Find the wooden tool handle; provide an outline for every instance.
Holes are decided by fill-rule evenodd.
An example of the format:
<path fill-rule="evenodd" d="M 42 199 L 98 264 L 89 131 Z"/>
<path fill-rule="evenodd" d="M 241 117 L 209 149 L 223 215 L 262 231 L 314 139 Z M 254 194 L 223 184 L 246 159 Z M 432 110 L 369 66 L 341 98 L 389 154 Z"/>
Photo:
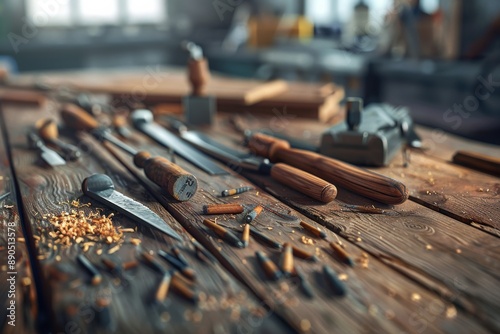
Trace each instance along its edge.
<path fill-rule="evenodd" d="M 139 152 L 133 156 L 136 167 L 143 168 L 145 173 L 148 178 L 170 194 L 171 196 L 180 201 L 187 201 L 194 195 L 197 189 L 197 179 L 191 174 L 185 171 L 180 167 L 166 159 L 161 157 L 153 157 L 147 152 Z M 70 127 L 77 130 L 89 131 L 94 130 L 99 127 L 99 123 L 91 116 L 78 106 L 71 104 L 66 104 L 61 111 L 61 115 L 65 123 Z M 117 140 L 115 144 L 123 148 L 124 144 L 120 145 L 121 141 Z M 111 140 L 111 138 L 106 139 Z"/>
<path fill-rule="evenodd" d="M 122 127 L 127 125 L 127 118 L 123 115 L 115 115 L 113 118 L 112 122 L 113 126 L 118 127 Z"/>
<path fill-rule="evenodd" d="M 61 116 L 67 126 L 77 130 L 89 131 L 93 130 L 99 127 L 98 121 L 81 108 L 73 104 L 66 104 L 62 106 L 61 112 Z"/>
<path fill-rule="evenodd" d="M 176 199 L 180 201 L 187 201 L 195 194 L 198 186 L 197 180 L 195 176 L 187 172 L 177 165 L 162 157 L 153 157 L 147 152 L 141 151 L 134 156 L 134 163 L 138 168 L 143 168 L 146 176 Z"/>
<path fill-rule="evenodd" d="M 327 181 L 331 182 L 359 194 L 386 204 L 400 204 L 407 200 L 408 196 L 408 191 L 405 185 L 398 181 L 346 163 L 311 152 L 297 149 L 291 149 L 288 142 L 269 136 L 260 133 L 256 133 L 250 139 L 249 146 L 254 153 L 271 159 L 271 161 L 281 161 L 320 177 Z"/>
<path fill-rule="evenodd" d="M 337 196 L 337 190 L 335 186 L 328 182 L 318 177 L 288 165 L 281 163 L 277 163 L 272 167 L 271 172 L 272 178 L 310 197 L 322 202 L 327 203 L 331 202 Z"/>
<path fill-rule="evenodd" d="M 46 141 L 57 140 L 59 136 L 58 127 L 57 129 L 57 124 L 54 119 L 50 118 L 45 118 L 38 120 L 35 124 L 35 126 L 38 130 L 39 135 Z"/>
<path fill-rule="evenodd" d="M 457 151 L 451 160 L 455 163 L 480 171 L 492 174 L 493 175 L 500 176 L 500 158 L 498 158 L 478 153 L 465 151 Z"/>
<path fill-rule="evenodd" d="M 192 88 L 192 95 L 197 96 L 201 96 L 205 95 L 206 91 L 206 86 L 210 78 L 210 73 L 208 67 L 208 62 L 204 57 L 203 59 L 197 60 L 191 59 L 188 64 L 188 75 Z"/>

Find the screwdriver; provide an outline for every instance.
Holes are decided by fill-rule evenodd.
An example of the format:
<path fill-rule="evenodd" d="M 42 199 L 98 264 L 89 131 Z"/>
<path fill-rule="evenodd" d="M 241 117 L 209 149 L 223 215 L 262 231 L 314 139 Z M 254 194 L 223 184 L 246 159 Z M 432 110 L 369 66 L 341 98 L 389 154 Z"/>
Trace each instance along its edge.
<path fill-rule="evenodd" d="M 180 201 L 187 201 L 194 195 L 197 189 L 198 183 L 195 176 L 187 172 L 177 165 L 172 163 L 167 159 L 162 157 L 152 157 L 150 153 L 145 151 L 138 151 L 124 143 L 111 134 L 109 129 L 100 126 L 96 119 L 79 107 L 73 104 L 65 104 L 61 110 L 61 116 L 67 126 L 73 129 L 83 131 L 87 131 L 94 135 L 98 140 L 109 142 L 133 156 L 134 164 L 138 167 L 143 169 L 148 178 L 170 194 L 171 196 Z"/>
<path fill-rule="evenodd" d="M 39 136 L 48 144 L 60 150 L 67 161 L 68 160 L 75 161 L 81 156 L 80 150 L 75 146 L 64 142 L 59 138 L 59 134 L 57 124 L 54 119 L 46 118 L 40 120 L 36 123 L 36 127 L 38 131 Z"/>

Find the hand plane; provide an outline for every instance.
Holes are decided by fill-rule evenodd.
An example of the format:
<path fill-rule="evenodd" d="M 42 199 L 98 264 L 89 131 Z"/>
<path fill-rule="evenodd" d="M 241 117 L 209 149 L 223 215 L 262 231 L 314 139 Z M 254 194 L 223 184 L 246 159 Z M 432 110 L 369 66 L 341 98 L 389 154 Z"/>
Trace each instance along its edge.
<path fill-rule="evenodd" d="M 376 166 L 386 166 L 405 143 L 413 147 L 420 147 L 420 140 L 413 129 L 413 121 L 410 116 L 407 108 L 396 108 L 386 104 L 370 104 L 363 111 L 363 100 L 358 98 L 349 98 L 347 102 L 346 117 L 345 121 L 331 127 L 322 134 L 319 153 L 347 162 L 359 165 Z"/>
<path fill-rule="evenodd" d="M 396 108 L 387 104 L 371 104 L 363 109 L 363 100 L 359 98 L 348 98 L 346 105 L 346 120 L 331 127 L 322 134 L 319 148 L 301 140 L 287 137 L 282 134 L 265 131 L 257 131 L 279 138 L 287 140 L 293 148 L 308 150 L 352 164 L 368 166 L 387 166 L 394 156 L 400 149 L 403 144 L 416 148 L 422 147 L 420 139 L 414 130 L 414 124 L 409 114 L 409 109 L 400 107 Z M 253 131 L 246 131 L 246 138 L 252 135 Z"/>

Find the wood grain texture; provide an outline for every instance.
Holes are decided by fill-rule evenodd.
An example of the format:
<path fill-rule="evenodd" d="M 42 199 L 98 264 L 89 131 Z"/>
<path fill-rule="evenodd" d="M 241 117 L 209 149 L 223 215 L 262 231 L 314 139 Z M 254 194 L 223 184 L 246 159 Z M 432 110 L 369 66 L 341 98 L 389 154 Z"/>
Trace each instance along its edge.
<path fill-rule="evenodd" d="M 500 236 L 500 223 L 497 218 L 500 214 L 499 198 L 500 192 L 500 178 L 491 176 L 463 167 L 443 162 L 418 152 L 411 152 L 410 168 L 404 168 L 401 156 L 397 156 L 387 168 L 375 169 L 380 173 L 392 177 L 406 184 L 409 190 L 411 199 L 434 210 L 445 214 L 455 219 Z"/>
<path fill-rule="evenodd" d="M 430 138 L 424 139 L 424 145 L 430 149 L 423 152 L 416 150 L 411 151 L 410 156 L 411 160 L 409 168 L 404 168 L 401 154 L 396 156 L 388 167 L 370 169 L 378 173 L 388 176 L 406 185 L 412 200 L 467 224 L 496 235 L 500 236 L 500 226 L 497 218 L 500 213 L 500 207 L 497 203 L 500 190 L 500 178 L 492 176 L 450 163 L 442 160 L 450 161 L 455 151 L 450 152 L 451 148 L 461 146 L 461 141 L 457 138 L 438 130 L 430 132 Z M 299 121 L 292 118 L 272 118 L 260 119 L 248 117 L 239 121 L 240 124 L 252 130 L 264 128 L 270 128 L 293 137 L 299 138 L 311 143 L 319 143 L 319 137 L 326 127 L 318 123 L 307 123 L 307 131 Z M 498 154 L 500 150 L 487 145 L 483 148 L 477 143 L 464 141 L 464 147 L 484 153 L 488 152 L 492 155 Z M 302 130 L 294 133 L 295 126 Z"/>
<path fill-rule="evenodd" d="M 456 136 L 445 132 L 439 129 L 435 129 L 419 126 L 418 125 L 417 132 L 422 138 L 423 147 L 425 148 L 425 153 L 435 158 L 446 161 L 452 161 L 452 158 L 456 151 L 460 150 L 464 150 L 492 156 L 496 157 L 500 157 L 500 146 L 471 140 Z"/>
<path fill-rule="evenodd" d="M 45 274 L 43 281 L 44 292 L 50 301 L 45 310 L 50 314 L 52 331 L 67 331 L 80 330 L 84 332 L 108 333 L 112 329 L 120 333 L 157 332 L 168 330 L 183 332 L 236 332 L 250 326 L 240 320 L 257 317 L 263 329 L 275 332 L 287 331 L 288 327 L 271 314 L 266 317 L 260 315 L 266 313 L 260 302 L 245 288 L 221 269 L 219 264 L 206 264 L 196 258 L 189 234 L 158 204 L 149 195 L 126 170 L 94 141 L 84 140 L 77 143 L 86 151 L 81 160 L 56 169 L 50 169 L 39 163 L 35 152 L 27 149 L 23 133 L 25 128 L 38 117 L 45 117 L 46 113 L 26 108 L 20 118 L 18 108 L 5 108 L 4 113 L 9 125 L 9 133 L 13 146 L 15 168 L 18 175 L 26 214 L 32 228 L 41 239 L 38 250 L 42 256 L 39 260 Z M 138 246 L 126 241 L 115 254 L 107 254 L 112 246 L 98 242 L 84 254 L 102 272 L 103 282 L 96 286 L 89 285 L 90 277 L 76 261 L 76 256 L 83 251 L 76 245 L 67 248 L 59 247 L 53 248 L 54 244 L 49 233 L 52 229 L 47 220 L 43 218 L 44 214 L 71 210 L 70 201 L 78 198 L 82 204 L 91 203 L 91 208 L 82 207 L 78 210 L 102 208 L 105 215 L 112 212 L 82 195 L 80 188 L 82 180 L 93 173 L 105 173 L 113 179 L 116 189 L 130 197 L 139 200 L 157 213 L 183 237 L 184 241 L 180 243 L 150 227 L 140 225 L 119 214 L 114 217 L 115 224 L 128 228 L 137 227 L 137 231 L 126 235 L 126 239 L 137 238 L 143 241 Z M 100 259 L 105 256 L 117 262 L 140 261 L 139 253 L 145 250 L 167 250 L 175 244 L 183 253 L 198 276 L 195 287 L 203 297 L 197 307 L 174 291 L 170 292 L 164 303 L 158 305 L 153 302 L 156 291 L 163 276 L 142 262 L 138 267 L 128 270 L 121 275 L 116 275 L 106 270 Z M 101 307 L 107 303 L 98 302 L 103 298 L 111 301 L 108 307 Z M 100 248 L 103 255 L 97 255 Z M 165 269 L 170 266 L 164 262 Z"/>
<path fill-rule="evenodd" d="M 282 163 L 276 163 L 271 169 L 271 177 L 280 182 L 295 189 L 300 189 L 302 193 L 312 198 L 325 203 L 331 202 L 337 196 L 337 190 L 334 185 L 324 180 L 309 173 L 306 173 L 299 169 Z"/>
<path fill-rule="evenodd" d="M 494 331 L 500 329 L 500 295 L 490 293 L 500 274 L 500 268 L 497 263 L 497 250 L 500 245 L 500 240 L 411 201 L 395 207 L 381 205 L 340 189 L 338 198 L 328 206 L 321 206 L 295 192 L 278 187 L 266 178 L 252 173 L 243 174 L 256 184 L 269 190 L 273 186 L 273 195 L 315 221 L 353 242 L 363 249 L 401 273 L 425 286 L 476 317 Z M 411 166 L 424 169 L 426 165 L 420 165 L 420 160 L 416 161 L 412 160 Z M 378 213 L 371 213 L 373 204 L 378 207 Z M 481 282 L 481 288 L 474 283 L 478 278 Z M 488 210 L 497 210 L 491 202 Z M 226 138 L 226 143 L 233 143 Z M 225 137 L 219 135 L 222 141 Z"/>
<path fill-rule="evenodd" d="M 354 243 L 373 256 L 408 277 L 440 295 L 444 299 L 468 311 L 494 331 L 500 329 L 500 295 L 490 292 L 500 276 L 497 250 L 500 246 L 500 241 L 496 238 L 410 201 L 396 208 L 381 208 L 385 213 L 377 214 L 359 212 L 342 203 L 363 203 L 363 199 L 353 194 L 344 194 L 326 208 L 312 203 L 299 194 L 283 189 L 272 193 L 278 198 L 310 218 Z M 256 184 L 271 184 L 260 176 L 244 174 Z M 366 207 L 376 204 L 365 200 Z M 477 280 L 481 281 L 480 285 L 475 284 Z"/>
<path fill-rule="evenodd" d="M 2 333 L 36 333 L 36 321 L 38 310 L 35 282 L 33 276 L 26 242 L 27 239 L 23 232 L 15 196 L 14 181 L 10 168 L 10 164 L 7 154 L 2 129 L 0 129 L 0 195 L 11 193 L 0 201 L 0 222 L 1 226 L 0 239 L 0 256 L 2 260 L 0 272 L 0 303 L 1 307 L 0 316 L 0 328 Z M 10 263 L 9 255 L 13 255 L 16 263 Z"/>
<path fill-rule="evenodd" d="M 56 328 L 71 326 L 103 333 L 106 314 L 111 314 L 118 330 L 147 332 L 170 330 L 212 332 L 222 326 L 222 331 L 249 330 L 268 332 L 277 332 L 290 330 L 277 322 L 277 316 L 285 321 L 296 331 L 321 333 L 342 332 L 479 333 L 499 331 L 499 298 L 496 287 L 499 276 L 497 247 L 499 239 L 410 201 L 396 208 L 385 206 L 371 207 L 376 203 L 341 190 L 336 201 L 326 205 L 306 197 L 274 181 L 268 176 L 247 173 L 245 179 L 235 173 L 217 177 L 209 176 L 180 158 L 179 165 L 198 177 L 200 190 L 190 202 L 176 202 L 145 177 L 126 154 L 110 147 L 111 152 L 125 164 L 127 170 L 87 134 L 79 137 L 86 153 L 83 161 L 51 171 L 39 164 L 35 153 L 25 149 L 23 129 L 43 114 L 13 108 L 5 114 L 9 120 L 9 132 L 14 143 L 16 171 L 22 176 L 20 184 L 31 226 L 47 226 L 40 214 L 44 212 L 58 212 L 68 200 L 80 197 L 79 182 L 91 172 L 104 172 L 112 177 L 118 190 L 141 201 L 165 218 L 186 239 L 179 246 L 202 280 L 197 283 L 209 300 L 215 299 L 214 307 L 200 307 L 201 317 L 191 304 L 172 292 L 166 300 L 173 302 L 161 308 L 150 305 L 163 276 L 144 264 L 130 272 L 130 286 L 122 289 L 113 276 L 105 271 L 102 285 L 91 287 L 86 283 L 89 277 L 74 261 L 79 247 L 54 251 L 45 247 L 40 248 L 48 257 L 39 263 L 47 269 L 46 292 L 51 298 L 50 308 Z M 293 279 L 274 282 L 267 279 L 255 256 L 255 251 L 263 251 L 275 263 L 279 263 L 281 253 L 251 236 L 249 247 L 242 249 L 231 247 L 203 226 L 203 205 L 219 203 L 242 203 L 249 210 L 260 204 L 265 208 L 251 225 L 278 243 L 289 242 L 292 246 L 312 253 L 320 260 L 316 263 L 295 258 L 294 262 L 312 287 L 314 299 L 304 294 L 298 281 Z M 136 258 L 140 249 L 168 249 L 173 241 L 146 226 L 131 234 L 144 240 L 139 247 L 127 243 L 114 256 L 125 261 Z M 189 237 L 194 237 L 214 255 L 223 267 L 202 264 L 193 255 Z M 340 298 L 327 285 L 322 272 L 324 264 L 333 269 L 346 286 L 347 296 Z M 240 235 L 244 212 L 238 215 L 219 216 L 216 222 Z M 352 269 L 330 249 L 330 241 L 343 245 L 356 264 Z M 219 195 L 222 190 L 250 185 L 248 179 L 261 188 L 223 199 Z M 325 230 L 327 240 L 316 239 L 298 225 L 301 220 Z M 139 135 L 136 143 L 154 153 L 167 157 L 167 151 Z M 68 270 L 70 278 L 59 280 L 52 270 L 53 265 Z M 241 291 L 246 291 L 232 277 L 244 283 L 258 298 L 258 303 L 251 294 L 240 298 Z M 99 257 L 93 248 L 86 254 L 94 264 L 99 265 Z M 232 144 L 228 129 L 221 123 L 224 135 L 212 133 Z M 123 227 L 133 227 L 134 223 L 123 217 L 114 217 Z M 275 212 L 299 217 L 296 221 L 287 220 Z M 48 230 L 42 229 L 41 234 L 46 240 Z M 111 299 L 109 306 L 100 299 Z M 421 162 L 413 159 L 410 167 Z M 168 209 L 167 213 L 156 201 Z"/>
<path fill-rule="evenodd" d="M 258 189 L 230 198 L 221 198 L 217 195 L 224 189 L 245 185 L 247 181 L 234 175 L 213 178 L 178 158 L 177 163 L 197 176 L 201 188 L 191 201 L 183 203 L 174 203 L 149 181 L 131 164 L 127 164 L 125 155 L 109 147 L 147 187 L 178 221 L 216 256 L 228 271 L 243 281 L 270 309 L 292 325 L 295 330 L 302 331 L 311 326 L 310 330 L 317 333 L 378 331 L 439 332 L 452 325 L 454 330 L 466 332 L 470 329 L 483 331 L 474 320 L 441 297 L 421 287 L 368 254 L 362 254 L 360 247 L 341 239 L 354 258 L 370 262 L 368 266 L 359 265 L 352 269 L 339 262 L 331 253 L 328 243 L 310 239 L 298 226 L 299 220 L 294 224 L 282 220 L 272 212 L 264 210 L 252 224 L 272 239 L 282 243 L 286 241 L 302 249 L 307 248 L 321 259 L 317 264 L 297 259 L 296 264 L 306 272 L 307 280 L 313 285 L 316 298 L 310 299 L 302 293 L 296 281 L 282 281 L 275 283 L 267 279 L 255 256 L 255 251 L 263 251 L 277 264 L 281 253 L 254 239 L 248 247 L 243 249 L 233 248 L 203 226 L 203 204 L 230 202 L 245 203 L 250 207 L 264 203 L 279 211 L 297 214 L 299 218 L 313 224 L 311 220 L 295 212 Z M 324 264 L 332 267 L 345 278 L 348 291 L 346 298 L 333 297 L 326 286 L 320 270 Z M 227 228 L 241 230 L 243 215 L 224 215 L 218 219 L 218 223 Z M 288 189 L 267 177 L 260 176 L 273 192 Z M 424 310 L 430 304 L 438 306 L 440 310 L 429 317 Z M 327 208 L 331 205 L 323 205 L 299 195 L 304 200 L 316 207 Z M 151 144 L 144 144 L 154 152 L 166 154 L 161 148 L 152 148 Z M 332 232 L 327 232 L 330 239 L 338 240 Z M 455 311 L 461 315 L 455 316 Z"/>

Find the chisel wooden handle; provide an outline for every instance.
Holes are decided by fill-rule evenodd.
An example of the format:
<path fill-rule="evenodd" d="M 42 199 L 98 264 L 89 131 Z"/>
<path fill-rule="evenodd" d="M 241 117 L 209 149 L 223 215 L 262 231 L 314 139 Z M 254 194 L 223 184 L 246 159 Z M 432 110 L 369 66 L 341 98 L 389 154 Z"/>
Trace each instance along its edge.
<path fill-rule="evenodd" d="M 67 126 L 73 129 L 83 131 L 89 131 L 94 130 L 100 127 L 100 125 L 96 119 L 89 114 L 84 110 L 78 106 L 73 104 L 64 104 L 61 109 L 61 116 Z"/>
<path fill-rule="evenodd" d="M 180 201 L 187 201 L 196 193 L 198 183 L 195 176 L 187 172 L 177 165 L 162 157 L 152 157 L 150 153 L 143 151 L 139 153 L 112 135 L 107 134 L 100 138 L 110 142 L 134 156 L 134 164 L 138 167 L 144 169 L 145 175 L 153 182 L 168 192 L 171 196 Z M 67 126 L 76 130 L 91 131 L 100 128 L 99 123 L 94 118 L 79 107 L 71 104 L 66 104 L 61 111 L 61 115 L 64 121 Z"/>
<path fill-rule="evenodd" d="M 277 163 L 271 168 L 271 172 L 270 174 L 272 178 L 306 195 L 319 201 L 327 203 L 332 201 L 337 196 L 337 190 L 335 186 L 319 177 L 313 175 L 296 168 L 283 163 Z"/>
<path fill-rule="evenodd" d="M 291 149 L 288 142 L 266 135 L 257 132 L 250 137 L 249 146 L 254 153 L 271 159 L 271 161 L 281 161 L 315 175 L 344 188 L 371 199 L 387 204 L 400 204 L 407 200 L 408 196 L 408 192 L 405 185 L 395 180 L 349 164 L 311 152 L 297 149 Z"/>
<path fill-rule="evenodd" d="M 500 158 L 493 157 L 478 153 L 466 151 L 457 151 L 452 159 L 453 162 L 476 170 L 488 173 L 493 175 L 500 176 Z"/>
<path fill-rule="evenodd" d="M 43 118 L 36 122 L 35 126 L 38 130 L 39 135 L 46 143 L 55 148 L 60 150 L 64 156 L 66 160 L 76 161 L 81 155 L 80 150 L 75 146 L 65 142 L 59 139 L 59 135 L 58 126 L 55 120 L 51 118 Z"/>
<path fill-rule="evenodd" d="M 188 64 L 188 76 L 192 89 L 192 95 L 197 96 L 202 96 L 206 94 L 206 88 L 207 84 L 210 79 L 210 72 L 208 68 L 208 61 L 204 58 L 197 60 L 191 59 Z"/>
<path fill-rule="evenodd" d="M 141 151 L 134 156 L 134 163 L 138 168 L 143 168 L 146 176 L 152 181 L 164 189 L 177 200 L 182 201 L 187 201 L 196 193 L 198 183 L 195 176 L 187 172 L 177 165 L 162 157 L 151 157 L 149 152 Z"/>

